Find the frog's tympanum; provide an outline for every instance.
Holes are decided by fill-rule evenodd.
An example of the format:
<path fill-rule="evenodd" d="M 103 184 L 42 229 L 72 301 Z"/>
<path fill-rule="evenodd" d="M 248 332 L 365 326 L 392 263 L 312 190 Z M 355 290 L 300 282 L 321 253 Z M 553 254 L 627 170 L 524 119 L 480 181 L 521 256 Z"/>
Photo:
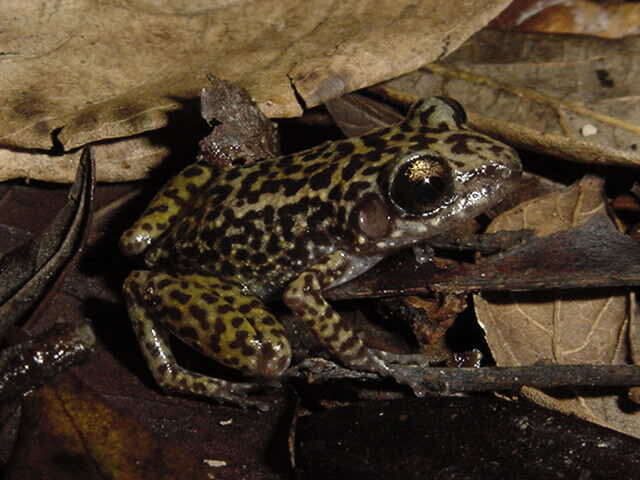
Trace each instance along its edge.
<path fill-rule="evenodd" d="M 131 272 L 124 287 L 129 313 L 142 350 L 156 381 L 165 389 L 220 399 L 237 404 L 259 404 L 246 396 L 256 384 L 225 381 L 186 370 L 178 365 L 167 341 L 169 333 L 221 363 L 256 377 L 279 377 L 290 365 L 291 349 L 280 322 L 267 309 L 264 303 L 279 297 L 304 322 L 337 361 L 351 368 L 391 377 L 402 383 L 409 383 L 397 367 L 398 357 L 367 347 L 353 329 L 323 298 L 323 290 L 358 277 L 387 255 L 452 228 L 497 203 L 518 179 L 522 170 L 515 150 L 465 126 L 466 114 L 454 100 L 436 97 L 417 102 L 403 123 L 360 137 L 326 143 L 299 153 L 226 169 L 199 162 L 187 167 L 157 194 L 141 218 L 122 236 L 121 245 L 127 255 L 143 254 L 148 269 Z"/>

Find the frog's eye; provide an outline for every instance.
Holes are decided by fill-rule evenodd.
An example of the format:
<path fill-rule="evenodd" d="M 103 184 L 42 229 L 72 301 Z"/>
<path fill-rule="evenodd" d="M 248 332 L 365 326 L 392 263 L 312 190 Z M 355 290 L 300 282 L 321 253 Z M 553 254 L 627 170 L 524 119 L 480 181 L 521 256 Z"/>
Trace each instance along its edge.
<path fill-rule="evenodd" d="M 392 174 L 389 192 L 390 198 L 395 205 L 405 212 L 414 215 L 425 215 L 431 213 L 446 204 L 451 197 L 452 187 L 453 182 L 450 168 L 440 158 L 429 155 L 420 155 L 412 158 L 396 167 Z"/>

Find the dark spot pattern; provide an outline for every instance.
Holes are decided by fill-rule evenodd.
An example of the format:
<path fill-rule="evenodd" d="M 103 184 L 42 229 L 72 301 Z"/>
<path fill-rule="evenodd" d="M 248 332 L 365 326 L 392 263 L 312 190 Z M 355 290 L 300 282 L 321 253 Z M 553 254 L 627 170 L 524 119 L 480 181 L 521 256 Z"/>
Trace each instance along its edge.
<path fill-rule="evenodd" d="M 197 305 L 193 304 L 189 306 L 189 311 L 190 315 L 198 321 L 200 328 L 204 330 L 208 330 L 210 326 L 208 319 L 207 311 Z"/>
<path fill-rule="evenodd" d="M 231 320 L 231 324 L 233 328 L 237 329 L 241 326 L 243 322 L 243 318 L 241 317 L 235 317 Z"/>
<path fill-rule="evenodd" d="M 234 310 L 232 306 L 227 304 L 224 304 L 217 307 L 217 311 L 220 315 L 224 315 Z"/>
<path fill-rule="evenodd" d="M 331 184 L 331 179 L 333 174 L 336 169 L 336 165 L 331 165 L 326 168 L 312 176 L 309 180 L 309 185 L 312 190 L 323 190 L 328 188 Z"/>
<path fill-rule="evenodd" d="M 357 156 L 353 155 L 342 171 L 342 178 L 344 181 L 348 181 L 352 179 L 358 170 L 364 165 L 364 161 L 361 156 Z"/>
<path fill-rule="evenodd" d="M 191 299 L 191 295 L 186 294 L 179 290 L 172 290 L 169 295 L 169 297 L 181 304 L 186 305 L 189 301 Z"/>
<path fill-rule="evenodd" d="M 473 144 L 491 144 L 490 140 L 481 136 L 472 134 L 465 133 L 463 134 L 453 134 L 448 137 L 445 142 L 452 145 L 451 148 L 452 153 L 462 155 L 470 155 L 474 152 Z"/>
<path fill-rule="evenodd" d="M 354 201 L 360 197 L 362 192 L 369 187 L 369 182 L 354 182 L 349 185 L 349 187 L 344 196 L 344 199 L 348 201 Z"/>
<path fill-rule="evenodd" d="M 184 170 L 183 169 L 182 175 L 187 178 L 190 178 L 197 177 L 203 174 L 203 170 L 197 165 L 193 165 Z"/>

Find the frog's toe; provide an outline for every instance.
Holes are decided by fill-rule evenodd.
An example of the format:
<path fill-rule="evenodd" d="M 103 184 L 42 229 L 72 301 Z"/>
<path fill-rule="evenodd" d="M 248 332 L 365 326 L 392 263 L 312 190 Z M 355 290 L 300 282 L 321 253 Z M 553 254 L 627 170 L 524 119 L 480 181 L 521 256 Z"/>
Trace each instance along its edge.
<path fill-rule="evenodd" d="M 250 374 L 266 379 L 278 378 L 286 371 L 290 364 L 291 358 L 291 347 L 284 336 L 281 338 L 277 338 L 267 342 L 253 342 L 256 347 L 252 351 L 253 358 L 250 359 Z"/>
<path fill-rule="evenodd" d="M 421 354 L 396 354 L 380 350 L 372 349 L 368 349 L 369 352 L 375 359 L 380 368 L 375 371 L 383 376 L 393 378 L 397 383 L 408 386 L 418 398 L 425 396 L 428 390 L 423 368 L 430 366 L 429 359 Z"/>
<path fill-rule="evenodd" d="M 231 383 L 229 386 L 228 391 L 221 395 L 221 400 L 244 408 L 255 408 L 261 411 L 268 411 L 270 407 L 269 403 L 264 401 L 249 397 L 259 391 L 263 390 L 263 386 L 255 383 Z"/>
<path fill-rule="evenodd" d="M 391 368 L 391 376 L 397 383 L 408 386 L 413 392 L 416 397 L 424 397 L 427 393 L 427 389 L 424 383 L 423 375 L 420 375 L 419 369 L 412 369 L 414 372 L 406 372 L 407 368 L 401 368 L 399 369 Z"/>
<path fill-rule="evenodd" d="M 381 350 L 370 349 L 371 352 L 379 359 L 388 365 L 397 365 L 409 367 L 422 367 L 422 368 L 431 366 L 433 360 L 427 356 L 421 353 L 415 354 L 398 354 Z"/>

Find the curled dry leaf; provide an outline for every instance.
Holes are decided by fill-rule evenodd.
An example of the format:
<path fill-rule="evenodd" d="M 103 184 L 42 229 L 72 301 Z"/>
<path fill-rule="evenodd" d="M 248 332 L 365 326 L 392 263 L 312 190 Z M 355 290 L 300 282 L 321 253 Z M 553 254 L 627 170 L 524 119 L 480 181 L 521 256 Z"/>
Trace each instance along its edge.
<path fill-rule="evenodd" d="M 476 34 L 457 51 L 438 64 L 433 64 L 420 71 L 389 82 L 393 88 L 410 91 L 419 96 L 438 94 L 457 98 L 469 111 L 483 114 L 470 116 L 470 122 L 474 127 L 515 146 L 580 162 L 639 167 L 640 163 L 638 136 L 640 132 L 640 113 L 637 76 L 640 64 L 637 60 L 640 38 L 632 37 L 614 41 L 586 37 L 541 35 L 486 30 Z"/>
<path fill-rule="evenodd" d="M 298 97 L 308 106 L 314 106 L 329 98 L 406 73 L 455 49 L 475 31 L 485 25 L 507 5 L 509 0 L 473 0 L 465 2 L 465 8 L 432 0 L 420 2 L 380 2 L 372 0 L 316 1 L 312 7 L 294 0 L 243 0 L 192 4 L 168 2 L 91 2 L 71 1 L 59 3 L 14 1 L 4 7 L 5 18 L 17 20 L 5 24 L 0 36 L 0 49 L 3 53 L 0 80 L 3 95 L 0 104 L 0 146 L 0 163 L 14 154 L 7 148 L 48 150 L 59 143 L 66 152 L 90 142 L 129 136 L 168 125 L 172 114 L 197 98 L 201 88 L 207 85 L 206 76 L 209 72 L 246 88 L 267 117 L 299 116 L 303 108 Z M 5 178 L 25 175 L 16 164 L 14 173 L 5 173 Z"/>
<path fill-rule="evenodd" d="M 475 264 L 460 264 L 455 268 L 439 272 L 432 276 L 430 286 L 435 292 L 480 291 L 526 291 L 560 289 L 576 289 L 637 286 L 640 282 L 640 243 L 631 237 L 618 231 L 604 211 L 594 214 L 585 224 L 543 237 L 532 238 L 522 245 L 496 255 L 484 258 Z"/>
<path fill-rule="evenodd" d="M 40 299 L 53 280 L 57 277 L 75 254 L 86 237 L 90 218 L 91 205 L 95 180 L 93 162 L 90 149 L 86 148 L 83 152 L 77 173 L 76 181 L 69 192 L 69 201 L 40 236 L 31 240 L 0 257 L 0 270 L 3 276 L 0 291 L 0 338 L 4 336 L 8 329 Z"/>
<path fill-rule="evenodd" d="M 593 364 L 624 364 L 629 355 L 626 336 L 628 327 L 628 296 L 623 289 L 599 289 L 595 290 L 580 290 L 500 294 L 485 294 L 475 296 L 475 307 L 478 320 L 485 331 L 487 340 L 497 364 L 503 366 L 529 365 L 542 362 L 564 364 L 588 363 Z M 581 225 L 606 208 L 601 179 L 587 177 L 563 192 L 551 194 L 526 202 L 497 218 L 490 227 L 491 231 L 527 228 L 534 229 L 539 236 L 549 235 L 558 231 Z M 571 413 L 588 420 L 640 438 L 640 415 L 623 411 L 619 395 L 608 395 L 598 391 L 596 395 L 585 396 L 583 392 L 568 398 L 555 398 L 538 390 L 525 388 L 524 393 L 539 404 L 567 413 Z"/>

